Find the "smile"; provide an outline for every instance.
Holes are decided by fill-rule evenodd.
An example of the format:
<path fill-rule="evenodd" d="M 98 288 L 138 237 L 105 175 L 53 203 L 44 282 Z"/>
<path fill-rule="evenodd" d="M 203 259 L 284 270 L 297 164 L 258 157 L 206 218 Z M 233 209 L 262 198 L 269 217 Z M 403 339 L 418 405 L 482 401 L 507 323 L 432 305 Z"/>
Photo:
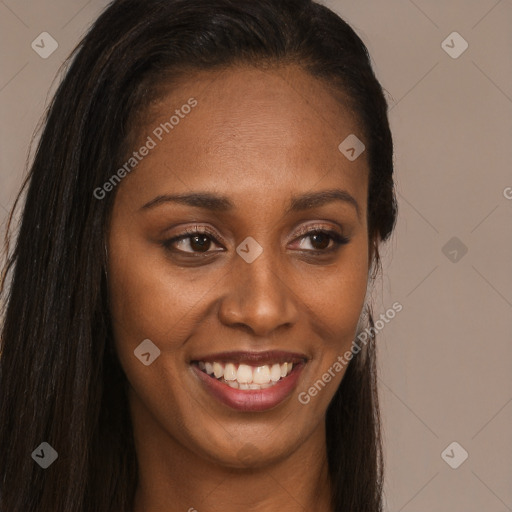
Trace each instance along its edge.
<path fill-rule="evenodd" d="M 301 354 L 295 354 L 288 352 L 273 351 L 269 352 L 236 352 L 217 354 L 200 357 L 191 361 L 191 366 L 206 392 L 223 404 L 233 409 L 246 412 L 261 412 L 275 407 L 289 397 L 295 389 L 302 370 L 307 363 L 307 357 Z"/>
<path fill-rule="evenodd" d="M 256 366 L 252 366 L 245 364 L 241 364 L 217 362 L 209 362 L 199 361 L 198 366 L 202 371 L 235 389 L 248 390 L 253 390 L 266 389 L 273 386 L 292 372 L 293 362 L 277 363 L 271 365 Z"/>

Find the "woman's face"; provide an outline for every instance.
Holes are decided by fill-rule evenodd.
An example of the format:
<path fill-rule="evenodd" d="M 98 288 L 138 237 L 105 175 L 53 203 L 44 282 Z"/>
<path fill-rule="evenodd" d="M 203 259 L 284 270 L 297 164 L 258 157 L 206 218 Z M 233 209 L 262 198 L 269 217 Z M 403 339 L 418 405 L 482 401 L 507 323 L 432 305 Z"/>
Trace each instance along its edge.
<path fill-rule="evenodd" d="M 335 363 L 351 347 L 366 294 L 369 260 L 366 217 L 368 180 L 366 151 L 352 162 L 338 147 L 351 133 L 364 141 L 360 125 L 323 84 L 293 66 L 267 71 L 245 68 L 199 73 L 182 82 L 150 109 L 147 121 L 137 129 L 137 166 L 117 185 L 108 243 L 109 261 L 108 272 L 116 348 L 130 385 L 129 395 L 134 424 L 144 425 L 147 432 L 208 460 L 233 467 L 262 464 L 285 457 L 301 447 L 313 434 L 323 436 L 326 410 L 345 372 L 332 370 Z M 307 402 L 298 399 L 316 383 L 320 390 Z"/>

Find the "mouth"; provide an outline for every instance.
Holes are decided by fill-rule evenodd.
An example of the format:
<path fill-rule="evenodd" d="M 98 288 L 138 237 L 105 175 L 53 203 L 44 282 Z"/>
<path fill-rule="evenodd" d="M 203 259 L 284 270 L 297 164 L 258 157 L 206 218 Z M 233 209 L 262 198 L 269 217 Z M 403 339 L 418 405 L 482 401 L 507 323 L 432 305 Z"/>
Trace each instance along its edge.
<path fill-rule="evenodd" d="M 191 361 L 191 366 L 204 384 L 207 390 L 224 404 L 235 409 L 245 411 L 262 411 L 275 407 L 291 394 L 295 387 L 301 371 L 307 362 L 305 355 L 273 351 L 259 353 L 237 352 L 226 353 L 203 357 Z"/>

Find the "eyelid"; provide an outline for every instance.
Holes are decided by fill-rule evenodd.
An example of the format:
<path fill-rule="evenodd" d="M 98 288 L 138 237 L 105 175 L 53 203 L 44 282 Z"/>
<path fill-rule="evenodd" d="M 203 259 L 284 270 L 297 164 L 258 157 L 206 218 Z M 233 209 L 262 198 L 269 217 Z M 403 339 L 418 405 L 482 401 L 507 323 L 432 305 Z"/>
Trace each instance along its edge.
<path fill-rule="evenodd" d="M 340 236 L 344 236 L 340 229 L 340 232 L 331 226 L 324 224 L 318 223 L 303 225 L 297 230 L 294 235 L 294 239 L 298 237 L 319 231 L 323 232 L 330 233 L 334 232 Z"/>
<path fill-rule="evenodd" d="M 192 236 L 200 234 L 205 234 L 209 235 L 213 238 L 216 243 L 220 243 L 222 241 L 222 237 L 214 230 L 206 226 L 195 225 L 192 227 L 188 227 L 183 230 L 180 234 L 172 238 L 174 241 L 187 238 L 188 236 Z"/>

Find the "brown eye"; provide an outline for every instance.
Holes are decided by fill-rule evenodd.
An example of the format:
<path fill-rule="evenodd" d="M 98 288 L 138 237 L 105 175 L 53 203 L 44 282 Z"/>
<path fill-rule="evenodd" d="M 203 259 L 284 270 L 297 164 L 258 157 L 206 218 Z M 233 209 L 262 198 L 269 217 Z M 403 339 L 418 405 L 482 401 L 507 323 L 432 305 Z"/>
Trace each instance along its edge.
<path fill-rule="evenodd" d="M 300 248 L 310 252 L 327 253 L 337 250 L 340 246 L 347 244 L 350 240 L 348 238 L 334 231 L 315 229 L 317 230 L 312 230 L 303 234 L 300 241 Z"/>
<path fill-rule="evenodd" d="M 211 238 L 206 235 L 201 234 L 195 236 L 189 237 L 190 241 L 190 247 L 195 251 L 203 252 L 207 251 L 210 247 L 211 243 Z"/>
<path fill-rule="evenodd" d="M 317 250 L 323 250 L 327 248 L 332 238 L 331 236 L 326 234 L 327 233 L 316 233 L 309 236 L 312 242 L 312 246 Z"/>
<path fill-rule="evenodd" d="M 220 247 L 220 245 L 213 236 L 207 232 L 204 232 L 197 229 L 188 230 L 184 233 L 178 236 L 163 242 L 163 246 L 169 251 L 191 255 L 197 255 L 209 253 L 218 252 L 218 250 L 210 250 L 214 245 Z"/>

